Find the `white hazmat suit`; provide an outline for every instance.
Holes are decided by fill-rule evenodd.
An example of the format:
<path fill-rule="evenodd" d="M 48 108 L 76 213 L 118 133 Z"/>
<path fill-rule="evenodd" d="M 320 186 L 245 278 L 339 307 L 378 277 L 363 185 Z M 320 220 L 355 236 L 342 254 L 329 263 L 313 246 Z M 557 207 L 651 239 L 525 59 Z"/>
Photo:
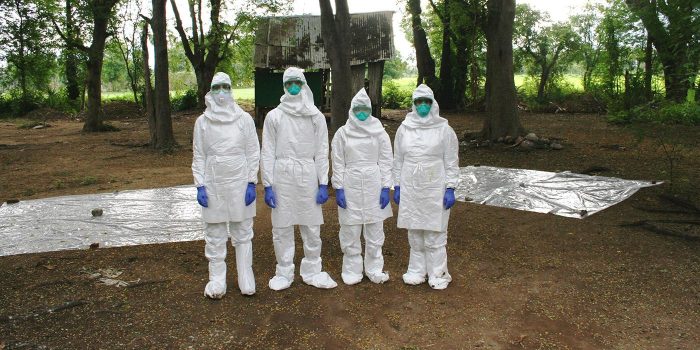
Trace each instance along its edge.
<path fill-rule="evenodd" d="M 235 250 L 239 289 L 243 295 L 251 295 L 255 293 L 255 281 L 252 268 L 252 258 L 253 218 L 256 214 L 256 206 L 254 201 L 249 205 L 244 204 L 248 185 L 257 183 L 260 147 L 253 119 L 234 102 L 231 93 L 214 95 L 211 91 L 205 96 L 206 110 L 196 121 L 193 136 L 193 157 L 192 168 L 195 184 L 198 188 L 204 186 L 208 200 L 208 206 L 202 208 L 202 217 L 205 224 L 205 254 L 209 262 L 209 281 L 205 288 L 205 295 L 212 298 L 221 298 L 226 292 L 226 264 L 227 244 L 229 233 Z M 213 77 L 212 85 L 221 84 L 231 84 L 230 78 L 224 73 L 219 72 Z"/>
<path fill-rule="evenodd" d="M 283 73 L 283 82 L 294 81 L 303 81 L 301 91 L 295 95 L 290 94 L 286 89 L 278 107 L 268 113 L 264 122 L 261 161 L 263 183 L 266 188 L 270 187 L 275 195 L 275 206 L 271 212 L 273 243 L 277 262 L 275 275 L 269 282 L 269 287 L 274 290 L 287 289 L 293 281 L 295 268 L 294 261 L 295 242 L 294 237 L 294 224 L 299 226 L 304 248 L 304 257 L 301 261 L 300 274 L 304 282 L 319 288 L 333 288 L 338 286 L 327 273 L 322 271 L 320 227 L 323 222 L 322 206 L 315 201 L 320 185 L 328 185 L 329 159 L 328 132 L 324 115 L 314 106 L 312 90 L 307 86 L 302 69 L 291 67 Z"/>
<path fill-rule="evenodd" d="M 433 102 L 429 114 L 425 117 L 418 116 L 415 105 L 396 132 L 394 143 L 394 161 L 393 172 L 395 185 L 400 187 L 400 200 L 397 227 L 408 229 L 408 238 L 410 246 L 410 254 L 407 272 L 402 276 L 406 284 L 420 284 L 425 282 L 427 274 L 430 286 L 435 289 L 445 289 L 451 280 L 447 267 L 446 245 L 447 241 L 447 229 L 450 211 L 443 206 L 443 200 L 447 188 L 456 188 L 459 179 L 458 140 L 454 131 L 448 124 L 447 120 L 439 116 L 439 107 L 431 89 L 422 83 L 413 93 L 412 100 L 419 98 L 430 98 Z"/>
<path fill-rule="evenodd" d="M 383 262 L 382 247 L 385 239 L 383 225 L 385 219 L 392 216 L 391 204 L 387 204 L 382 210 L 380 203 L 380 194 L 383 188 L 388 190 L 392 185 L 392 151 L 390 139 L 380 121 L 371 115 L 362 122 L 353 112 L 353 108 L 357 106 L 371 107 L 371 102 L 364 89 L 361 89 L 352 100 L 347 122 L 335 134 L 332 143 L 332 152 L 333 170 L 332 183 L 337 195 L 339 190 L 343 190 L 346 202 L 345 208 L 339 207 L 338 212 L 340 225 L 339 240 L 343 252 L 342 279 L 348 285 L 359 283 L 363 277 L 363 263 L 360 237 L 364 226 L 365 249 L 364 272 L 373 283 L 383 283 L 389 279 L 389 274 L 383 271 Z"/>

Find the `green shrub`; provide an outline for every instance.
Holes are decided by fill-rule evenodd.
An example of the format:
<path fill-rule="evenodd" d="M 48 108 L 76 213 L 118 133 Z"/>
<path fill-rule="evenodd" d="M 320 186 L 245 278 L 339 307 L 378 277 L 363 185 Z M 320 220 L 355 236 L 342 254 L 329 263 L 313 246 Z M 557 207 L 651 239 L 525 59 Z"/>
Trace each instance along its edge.
<path fill-rule="evenodd" d="M 189 89 L 182 93 L 177 93 L 171 100 L 171 104 L 173 111 L 182 111 L 192 109 L 197 106 L 197 93 L 196 89 Z"/>
<path fill-rule="evenodd" d="M 669 124 L 700 125 L 700 105 L 691 102 L 675 103 L 664 102 L 660 104 L 648 104 L 635 107 L 629 110 L 623 110 L 609 114 L 609 121 L 618 124 L 626 124 L 634 122 L 655 122 Z"/>
<path fill-rule="evenodd" d="M 401 89 L 394 81 L 388 81 L 384 83 L 382 94 L 383 108 L 394 109 L 410 108 L 411 104 L 411 91 Z"/>

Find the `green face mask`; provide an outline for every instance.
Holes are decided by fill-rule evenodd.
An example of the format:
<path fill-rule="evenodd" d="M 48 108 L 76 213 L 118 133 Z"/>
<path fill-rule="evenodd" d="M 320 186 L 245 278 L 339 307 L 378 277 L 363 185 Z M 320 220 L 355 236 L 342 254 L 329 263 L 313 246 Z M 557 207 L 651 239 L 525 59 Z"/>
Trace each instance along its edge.
<path fill-rule="evenodd" d="M 304 83 L 301 81 L 291 80 L 286 82 L 285 83 L 284 85 L 286 89 L 291 95 L 298 95 L 301 90 L 301 85 Z"/>
<path fill-rule="evenodd" d="M 421 103 L 420 105 L 416 106 L 416 109 L 417 113 L 419 116 L 424 118 L 428 116 L 432 106 L 425 103 Z"/>
<path fill-rule="evenodd" d="M 361 121 L 365 121 L 371 114 L 371 108 L 370 108 L 366 106 L 358 106 L 353 108 L 353 112 L 357 119 Z"/>

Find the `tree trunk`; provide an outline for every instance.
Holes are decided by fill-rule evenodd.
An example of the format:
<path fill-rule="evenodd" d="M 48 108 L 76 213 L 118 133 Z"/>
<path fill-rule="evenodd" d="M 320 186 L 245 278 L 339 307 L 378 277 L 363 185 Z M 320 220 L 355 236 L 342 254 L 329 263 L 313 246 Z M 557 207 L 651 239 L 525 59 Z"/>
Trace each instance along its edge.
<path fill-rule="evenodd" d="M 78 58 L 75 49 L 68 47 L 64 49 L 65 63 L 65 72 L 67 96 L 69 100 L 74 101 L 80 97 L 80 89 L 77 76 L 78 72 Z M 66 35 L 72 39 L 76 37 L 74 25 L 72 4 L 71 0 L 66 0 L 65 12 L 66 28 Z"/>
<path fill-rule="evenodd" d="M 364 88 L 365 84 L 366 68 L 366 64 L 361 64 L 359 65 L 351 66 L 352 82 L 352 88 L 351 86 L 353 97 L 360 89 Z"/>
<path fill-rule="evenodd" d="M 465 110 L 467 106 L 466 93 L 468 81 L 469 58 L 469 54 L 467 51 L 466 45 L 457 45 L 457 52 L 454 71 L 456 79 L 454 79 L 454 88 L 452 92 L 452 98 L 455 108 L 459 110 Z"/>
<path fill-rule="evenodd" d="M 350 17 L 347 0 L 335 0 L 336 10 L 335 17 L 329 0 L 319 0 L 321 11 L 321 29 L 323 41 L 330 58 L 332 87 L 331 94 L 332 98 L 331 107 L 331 128 L 333 132 L 345 124 L 352 97 L 352 78 L 349 53 L 350 49 Z"/>
<path fill-rule="evenodd" d="M 440 106 L 446 110 L 453 110 L 455 107 L 455 101 L 453 97 L 454 89 L 453 64 L 454 56 L 451 47 L 451 41 L 450 4 L 450 0 L 444 0 L 443 4 L 444 8 L 443 14 L 441 18 L 443 24 L 442 43 L 441 65 L 440 70 L 440 102 L 439 100 Z"/>
<path fill-rule="evenodd" d="M 517 96 L 514 82 L 512 41 L 515 12 L 515 0 L 487 0 L 487 22 L 486 27 L 487 49 L 486 117 L 482 131 L 482 137 L 491 141 L 503 136 L 515 136 L 523 134 L 524 130 L 519 119 L 517 107 Z"/>
<path fill-rule="evenodd" d="M 653 47 L 652 42 L 650 37 L 647 32 L 647 38 L 645 50 L 645 71 L 644 82 L 645 96 L 647 101 L 651 101 L 653 99 L 652 76 L 653 78 Z"/>
<path fill-rule="evenodd" d="M 425 83 L 437 93 L 439 89 L 439 82 L 436 76 L 435 62 L 431 55 L 425 31 L 423 28 L 420 16 L 422 12 L 420 4 L 420 0 L 408 0 L 408 10 L 411 15 L 413 38 L 413 42 L 416 52 L 416 61 L 418 73 L 418 84 Z"/>
<path fill-rule="evenodd" d="M 88 132 L 98 132 L 104 130 L 101 106 L 101 74 L 103 65 L 105 42 L 107 37 L 108 15 L 100 13 L 101 14 L 95 14 L 94 18 L 92 38 L 92 43 L 88 51 L 87 74 L 87 112 L 85 122 L 83 127 L 83 131 Z M 93 11 L 97 12 L 102 10 L 102 8 L 94 8 Z"/>
<path fill-rule="evenodd" d="M 538 102 L 543 103 L 545 98 L 545 94 L 547 82 L 549 77 L 549 70 L 546 63 L 541 64 L 541 71 L 539 85 L 538 83 L 537 100 Z"/>
<path fill-rule="evenodd" d="M 155 87 L 154 96 L 156 128 L 156 136 L 155 140 L 151 140 L 152 147 L 162 150 L 170 150 L 177 145 L 173 134 L 170 105 L 168 67 L 167 44 L 166 17 L 166 6 L 167 0 L 152 0 L 153 10 L 152 23 L 154 43 L 155 70 L 154 74 L 155 78 Z"/>
<path fill-rule="evenodd" d="M 205 98 L 206 94 L 210 91 L 210 86 L 213 79 L 214 73 L 215 75 L 216 66 L 210 67 L 206 67 L 203 63 L 197 66 L 200 68 L 195 69 L 195 72 L 197 84 L 197 104 L 198 108 L 202 109 L 206 107 L 205 102 Z"/>
<path fill-rule="evenodd" d="M 149 64 L 148 39 L 148 31 L 149 23 L 144 20 L 141 39 L 141 44 L 143 59 L 144 85 L 144 95 L 143 100 L 148 122 L 149 132 L 149 139 L 152 142 L 157 139 L 156 128 L 155 109 L 153 97 L 153 88 L 151 82 L 151 72 Z"/>
<path fill-rule="evenodd" d="M 371 100 L 372 104 L 372 114 L 374 117 L 381 118 L 382 94 L 382 86 L 384 66 L 384 61 L 379 61 L 377 62 L 372 62 L 368 64 L 368 74 L 369 84 L 368 94 Z"/>

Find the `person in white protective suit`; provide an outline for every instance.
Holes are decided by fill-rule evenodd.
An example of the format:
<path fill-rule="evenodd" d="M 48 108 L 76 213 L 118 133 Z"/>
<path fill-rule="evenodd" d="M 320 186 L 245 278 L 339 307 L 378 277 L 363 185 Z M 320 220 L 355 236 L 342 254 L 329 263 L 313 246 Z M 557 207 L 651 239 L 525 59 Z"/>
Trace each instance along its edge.
<path fill-rule="evenodd" d="M 327 273 L 322 271 L 320 227 L 323 223 L 322 204 L 328 200 L 328 182 L 329 160 L 328 132 L 324 115 L 314 105 L 312 90 L 307 85 L 303 70 L 292 66 L 283 73 L 284 94 L 280 99 L 280 105 L 267 114 L 264 124 L 261 157 L 262 176 L 265 189 L 265 202 L 271 209 L 273 244 L 277 262 L 275 275 L 269 282 L 269 288 L 273 290 L 282 290 L 290 287 L 294 279 L 294 255 L 295 251 L 294 226 L 298 224 L 303 242 L 304 257 L 301 261 L 300 274 L 305 283 L 320 288 L 333 288 L 338 285 Z"/>
<path fill-rule="evenodd" d="M 451 208 L 455 203 L 454 191 L 459 179 L 458 146 L 457 136 L 446 120 L 439 115 L 439 107 L 432 90 L 422 83 L 412 94 L 413 108 L 396 132 L 394 143 L 394 157 L 393 174 L 395 183 L 394 202 L 399 205 L 397 227 L 408 229 L 408 237 L 410 248 L 410 254 L 407 272 L 403 276 L 403 280 L 406 284 L 417 285 L 425 282 L 427 274 L 429 286 L 434 289 L 445 289 L 451 280 L 447 265 L 446 245 L 447 241 L 447 227 Z"/>
<path fill-rule="evenodd" d="M 253 218 L 256 214 L 256 186 L 258 174 L 260 149 L 255 126 L 252 117 L 240 108 L 233 99 L 231 92 L 231 80 L 227 74 L 218 71 L 213 78 L 210 91 L 205 96 L 206 109 L 195 123 L 193 137 L 193 156 L 192 169 L 198 192 L 197 199 L 202 208 L 202 217 L 205 224 L 205 255 L 209 262 L 209 279 L 204 292 L 205 296 L 215 299 L 221 298 L 226 292 L 226 259 L 229 231 L 235 251 L 239 289 L 243 295 L 253 295 L 256 289 L 252 265 Z"/>
<path fill-rule="evenodd" d="M 358 284 L 363 278 L 363 263 L 360 236 L 364 227 L 365 248 L 364 273 L 373 283 L 383 283 L 389 280 L 389 274 L 383 271 L 382 247 L 385 239 L 383 227 L 384 220 L 392 215 L 389 192 L 392 182 L 392 152 L 391 141 L 381 122 L 371 115 L 371 102 L 364 89 L 361 89 L 352 100 L 346 124 L 337 131 L 332 142 L 333 186 L 336 190 L 336 201 L 339 207 L 338 212 L 340 225 L 339 240 L 343 252 L 342 279 L 348 285 Z"/>

